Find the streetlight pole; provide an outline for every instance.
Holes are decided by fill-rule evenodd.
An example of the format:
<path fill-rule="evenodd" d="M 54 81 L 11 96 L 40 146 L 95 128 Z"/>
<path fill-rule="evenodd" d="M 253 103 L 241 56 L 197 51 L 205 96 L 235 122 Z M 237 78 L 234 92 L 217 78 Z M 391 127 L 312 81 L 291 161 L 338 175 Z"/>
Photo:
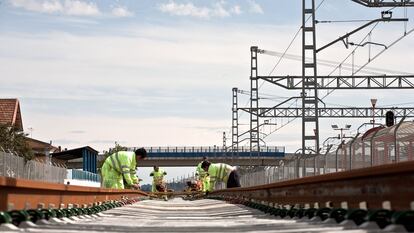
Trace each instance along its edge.
<path fill-rule="evenodd" d="M 344 145 L 343 137 L 344 139 L 343 131 L 345 130 L 349 130 L 351 127 L 351 125 L 347 124 L 346 123 L 345 127 L 343 127 L 339 128 L 338 125 L 332 125 L 332 129 L 336 130 L 340 130 L 340 136 L 339 134 L 340 143 L 337 150 L 336 151 L 336 164 L 338 170 L 338 152 L 341 148 L 342 150 Z M 348 160 L 351 161 L 351 158 Z M 350 155 L 351 157 L 351 152 Z"/>
<path fill-rule="evenodd" d="M 375 126 L 375 108 L 377 101 L 377 99 L 371 99 L 370 102 L 371 100 L 372 108 L 373 108 L 372 113 L 373 119 L 372 121 L 373 125 L 373 129 Z"/>
<path fill-rule="evenodd" d="M 226 136 L 226 132 L 223 132 L 223 151 L 226 152 L 227 151 L 226 146 L 226 138 L 227 140 Z"/>
<path fill-rule="evenodd" d="M 334 125 L 330 126 L 332 127 L 332 129 L 336 130 L 340 130 L 340 134 L 339 138 L 341 143 L 342 143 L 342 139 L 344 138 L 343 131 L 345 130 L 349 130 L 351 127 L 351 125 L 347 124 L 346 123 L 345 127 L 343 127 L 339 128 L 338 125 Z"/>

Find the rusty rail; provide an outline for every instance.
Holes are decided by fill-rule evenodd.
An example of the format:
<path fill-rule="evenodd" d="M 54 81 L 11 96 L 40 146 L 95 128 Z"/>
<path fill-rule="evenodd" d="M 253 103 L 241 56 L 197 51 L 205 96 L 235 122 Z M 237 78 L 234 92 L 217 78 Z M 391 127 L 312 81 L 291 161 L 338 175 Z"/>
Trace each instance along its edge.
<path fill-rule="evenodd" d="M 147 193 L 137 190 L 122 190 L 88 187 L 69 185 L 40 182 L 28 180 L 4 177 L 0 177 L 0 211 L 6 211 L 12 209 L 25 209 L 36 208 L 41 202 L 46 206 L 52 206 L 59 207 L 62 203 L 66 206 L 69 204 L 88 204 L 99 202 L 103 202 L 111 200 L 119 200 L 125 197 L 131 198 L 138 197 L 144 197 L 148 195 Z"/>
<path fill-rule="evenodd" d="M 397 210 L 410 210 L 410 204 L 414 199 L 414 161 L 410 161 L 373 167 L 309 177 L 259 186 L 218 190 L 213 192 L 208 196 L 239 200 L 251 200 L 282 205 L 303 205 L 318 203 L 322 206 L 329 201 L 333 207 L 340 207 L 342 202 L 347 202 L 348 208 L 359 208 L 361 202 L 367 202 L 368 208 L 379 209 L 383 208 L 383 201 L 391 201 L 392 209 Z"/>

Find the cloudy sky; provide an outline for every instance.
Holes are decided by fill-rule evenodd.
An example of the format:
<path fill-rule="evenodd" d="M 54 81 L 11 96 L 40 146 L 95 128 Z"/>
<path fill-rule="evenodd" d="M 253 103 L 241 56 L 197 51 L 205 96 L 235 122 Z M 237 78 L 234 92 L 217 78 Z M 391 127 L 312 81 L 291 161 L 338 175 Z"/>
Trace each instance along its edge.
<path fill-rule="evenodd" d="M 231 119 L 231 91 L 234 86 L 249 91 L 250 46 L 256 45 L 263 49 L 281 52 L 285 50 L 298 30 L 301 22 L 301 0 L 162 0 L 158 1 L 148 0 L 89 1 L 73 0 L 1 0 L 0 5 L 0 71 L 1 75 L 0 98 L 20 98 L 23 116 L 24 128 L 36 138 L 67 148 L 89 145 L 101 151 L 112 147 L 115 141 L 127 146 L 209 146 L 222 144 L 222 131 L 230 135 Z M 324 100 L 328 106 L 370 106 L 370 98 L 378 98 L 378 106 L 412 106 L 412 91 L 370 91 L 362 92 L 336 91 Z M 359 74 L 414 73 L 412 65 L 414 42 L 411 33 L 368 65 L 372 69 Z M 324 0 L 317 12 L 317 20 L 334 21 L 363 20 L 379 18 L 382 9 L 368 9 L 350 1 Z M 266 144 L 270 146 L 286 146 L 288 152 L 294 152 L 300 145 L 299 120 L 266 137 Z M 414 22 L 405 23 L 379 23 L 371 33 L 371 41 L 388 45 L 414 27 Z M 324 44 L 365 23 L 365 21 L 324 23 L 318 24 L 318 45 Z M 287 91 L 265 83 L 260 90 L 265 98 L 261 106 L 271 106 L 291 96 L 298 96 L 297 92 Z M 353 48 L 347 50 L 341 42 L 320 54 L 318 58 L 337 62 L 342 61 Z M 276 75 L 300 75 L 300 63 L 295 60 L 284 59 L 271 74 Z M 331 124 L 351 123 L 355 129 L 366 120 L 333 120 L 321 120 L 321 140 L 336 134 L 330 128 Z M 259 58 L 259 72 L 263 75 L 270 73 L 279 58 L 264 55 Z M 358 49 L 354 57 L 354 64 L 362 65 L 368 61 L 369 55 L 368 47 Z M 414 16 L 412 9 L 393 9 L 393 17 Z M 287 52 L 291 55 L 300 55 L 300 35 Z M 349 39 L 358 44 L 373 27 L 369 27 Z M 319 74 L 329 74 L 334 67 L 319 67 Z M 248 114 L 241 114 L 241 128 L 248 123 Z M 248 96 L 241 94 L 240 106 L 247 106 Z M 382 46 L 371 46 L 371 57 L 381 50 Z M 268 134 L 275 129 L 268 127 L 263 132 Z M 346 63 L 353 63 L 349 58 Z M 284 122 L 277 121 L 278 126 Z"/>

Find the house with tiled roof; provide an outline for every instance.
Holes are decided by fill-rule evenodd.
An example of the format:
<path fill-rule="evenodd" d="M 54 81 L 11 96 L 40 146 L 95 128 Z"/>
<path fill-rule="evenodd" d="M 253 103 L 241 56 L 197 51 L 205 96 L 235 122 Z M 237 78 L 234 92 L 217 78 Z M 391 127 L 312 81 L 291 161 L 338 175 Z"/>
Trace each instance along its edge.
<path fill-rule="evenodd" d="M 0 124 L 5 124 L 13 126 L 17 128 L 18 130 L 23 131 L 23 125 L 20 107 L 20 103 L 18 99 L 0 99 Z M 31 148 L 35 155 L 39 159 L 44 159 L 46 154 L 53 153 L 61 150 L 57 147 L 53 146 L 49 143 L 38 140 L 31 138 L 26 137 L 26 142 L 30 148 Z"/>
<path fill-rule="evenodd" d="M 23 126 L 20 108 L 20 104 L 18 100 L 19 99 L 0 99 L 0 124 L 6 124 L 11 125 L 22 131 L 23 131 Z"/>
<path fill-rule="evenodd" d="M 45 163 L 52 163 L 59 166 L 67 166 L 68 168 L 81 169 L 88 172 L 97 173 L 97 161 L 98 151 L 88 146 L 83 147 L 70 150 L 66 150 L 62 151 L 60 146 L 58 147 L 52 145 L 52 141 L 48 142 L 44 142 L 30 137 L 25 136 L 25 142 L 32 151 L 37 161 Z M 0 124 L 10 125 L 15 127 L 22 132 L 24 131 L 19 100 L 17 99 L 0 99 Z"/>

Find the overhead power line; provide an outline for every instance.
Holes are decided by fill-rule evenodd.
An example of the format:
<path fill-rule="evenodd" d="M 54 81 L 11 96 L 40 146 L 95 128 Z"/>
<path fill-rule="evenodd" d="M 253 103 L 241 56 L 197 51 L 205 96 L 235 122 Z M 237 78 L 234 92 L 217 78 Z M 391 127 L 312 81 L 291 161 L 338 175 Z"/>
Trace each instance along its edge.
<path fill-rule="evenodd" d="M 278 66 L 284 57 L 285 55 L 291 47 L 298 36 L 302 29 L 302 26 L 300 26 L 298 30 L 295 34 L 293 38 L 290 42 L 286 49 L 284 51 L 282 55 L 281 55 L 276 63 L 269 73 L 268 76 L 271 76 L 272 74 Z M 317 7 L 316 6 L 315 12 L 320 8 L 325 1 L 326 0 L 322 0 Z M 312 17 L 308 17 L 306 20 L 307 23 L 311 18 Z M 260 90 L 260 88 L 264 84 L 264 80 L 259 87 Z"/>
<path fill-rule="evenodd" d="M 355 51 L 360 47 L 356 47 L 341 63 L 337 64 L 331 61 L 318 59 L 318 65 L 333 66 L 331 65 L 336 64 L 335 69 L 328 75 L 332 75 L 337 69 L 347 69 L 351 68 L 352 72 L 352 75 L 355 75 L 356 73 L 363 72 L 383 71 L 387 73 L 397 73 L 401 74 L 402 72 L 383 69 L 375 68 L 367 68 L 366 66 L 378 57 L 389 48 L 397 43 L 409 34 L 413 32 L 414 28 L 407 32 L 406 23 L 405 21 L 404 26 L 404 35 L 399 38 L 388 46 L 383 46 L 385 47 L 382 51 L 377 54 L 372 58 L 370 57 L 368 61 L 364 65 L 360 66 L 355 66 L 354 61 L 354 57 Z M 272 70 L 270 74 L 273 72 L 280 63 L 283 58 L 289 58 L 293 60 L 301 59 L 302 57 L 289 54 L 287 54 L 287 51 L 291 46 L 292 42 L 288 45 L 288 49 L 283 53 L 277 55 L 280 57 L 274 68 Z M 266 136 L 270 136 L 273 133 L 289 124 L 297 118 L 293 118 Z M 362 40 L 360 44 L 364 42 L 368 38 L 369 38 L 372 32 L 378 24 L 377 22 L 370 31 Z M 352 64 L 345 63 L 346 60 L 352 56 Z M 329 95 L 335 90 L 331 90 L 321 99 L 324 99 Z M 405 16 L 407 15 L 406 10 L 403 15 Z M 338 22 L 346 22 L 346 21 L 335 21 Z M 294 38 L 296 39 L 298 32 Z M 355 71 L 354 69 L 358 69 Z M 393 8 L 389 9 L 392 10 Z M 356 22 L 355 20 L 352 21 Z"/>
<path fill-rule="evenodd" d="M 361 20 L 316 20 L 315 22 L 316 24 L 323 23 L 347 23 L 362 22 L 368 22 L 372 20 L 367 20 L 363 19 Z"/>
<path fill-rule="evenodd" d="M 358 66 L 347 63 L 334 61 L 330 60 L 318 59 L 318 65 L 326 66 L 331 67 L 335 67 L 335 68 L 341 65 L 341 69 L 347 70 L 351 70 L 352 68 L 353 67 L 358 69 L 362 66 Z M 366 67 L 360 71 L 373 74 L 383 74 L 383 72 L 388 73 L 411 75 L 411 73 L 404 72 L 393 70 L 379 68 L 373 67 Z M 264 50 L 263 49 L 263 54 L 271 55 L 274 56 L 279 57 L 284 56 L 285 59 L 300 61 L 303 59 L 300 55 L 287 54 L 287 53 L 283 55 L 283 53 L 279 52 Z M 306 56 L 306 60 L 311 61 L 311 58 L 307 57 Z"/>

